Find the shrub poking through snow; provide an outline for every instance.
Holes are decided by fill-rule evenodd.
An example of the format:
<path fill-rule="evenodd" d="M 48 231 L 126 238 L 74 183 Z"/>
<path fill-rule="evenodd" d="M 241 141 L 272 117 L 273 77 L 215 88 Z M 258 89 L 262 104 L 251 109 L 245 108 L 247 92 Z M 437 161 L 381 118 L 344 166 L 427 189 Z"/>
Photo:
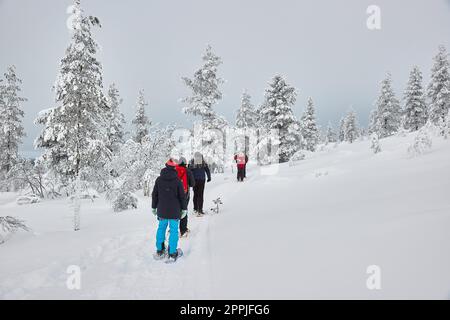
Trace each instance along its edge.
<path fill-rule="evenodd" d="M 315 177 L 317 178 L 325 176 L 328 176 L 328 171 L 326 170 L 324 171 L 319 171 L 314 174 Z"/>
<path fill-rule="evenodd" d="M 428 129 L 428 125 L 419 130 L 414 140 L 413 144 L 408 147 L 408 152 L 411 156 L 415 156 L 420 155 L 430 150 L 432 146 L 432 140 Z"/>
<path fill-rule="evenodd" d="M 213 202 L 215 206 L 216 207 L 214 207 L 210 209 L 213 213 L 218 214 L 219 212 L 219 205 L 222 205 L 223 203 L 220 197 L 214 200 L 213 201 Z"/>
<path fill-rule="evenodd" d="M 299 150 L 290 158 L 289 162 L 289 166 L 297 166 L 300 161 L 305 159 L 306 157 L 307 151 L 305 150 Z"/>
<path fill-rule="evenodd" d="M 26 226 L 24 221 L 18 219 L 10 216 L 3 216 L 5 217 L 0 217 L 0 244 L 4 243 L 7 239 L 8 236 L 11 235 L 20 229 L 27 231 L 31 230 Z"/>
<path fill-rule="evenodd" d="M 375 133 L 374 132 L 371 136 L 371 148 L 375 154 L 381 152 L 381 147 L 379 142 L 379 138 L 377 134 Z"/>
<path fill-rule="evenodd" d="M 408 131 L 402 126 L 404 125 L 401 125 L 398 130 L 396 134 L 399 137 L 406 137 Z"/>
<path fill-rule="evenodd" d="M 118 195 L 113 202 L 113 209 L 115 212 L 119 212 L 130 209 L 136 209 L 137 207 L 138 200 L 136 196 L 132 193 L 127 191 L 126 192 L 122 192 L 118 194 Z"/>
<path fill-rule="evenodd" d="M 80 198 L 83 199 L 88 199 L 92 201 L 93 203 L 94 199 L 99 198 L 99 194 L 98 193 L 95 189 L 91 188 L 87 188 L 80 193 Z"/>
<path fill-rule="evenodd" d="M 40 200 L 40 198 L 38 196 L 34 195 L 28 195 L 26 196 L 20 196 L 16 199 L 16 203 L 19 205 L 28 204 L 38 203 Z"/>

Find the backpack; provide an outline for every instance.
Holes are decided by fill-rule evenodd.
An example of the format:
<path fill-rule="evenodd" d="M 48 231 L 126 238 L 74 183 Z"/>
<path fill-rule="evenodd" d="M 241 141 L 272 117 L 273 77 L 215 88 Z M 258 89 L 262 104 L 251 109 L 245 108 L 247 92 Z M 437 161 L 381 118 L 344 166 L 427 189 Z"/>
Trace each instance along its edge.
<path fill-rule="evenodd" d="M 181 166 L 176 166 L 176 170 L 178 175 L 178 177 L 182 182 L 185 193 L 189 192 L 188 191 L 188 183 L 187 170 L 185 167 Z"/>
<path fill-rule="evenodd" d="M 238 156 L 237 154 L 236 161 L 238 165 L 245 165 L 246 161 L 245 160 L 245 155 L 241 154 L 239 154 Z"/>

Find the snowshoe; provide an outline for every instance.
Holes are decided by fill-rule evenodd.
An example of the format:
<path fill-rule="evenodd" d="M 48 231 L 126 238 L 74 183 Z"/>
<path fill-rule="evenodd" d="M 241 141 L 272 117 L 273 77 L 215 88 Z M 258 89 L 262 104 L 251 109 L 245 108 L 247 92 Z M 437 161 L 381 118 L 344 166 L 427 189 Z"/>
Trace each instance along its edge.
<path fill-rule="evenodd" d="M 197 211 L 196 217 L 197 216 L 198 217 L 202 217 L 206 214 L 202 211 Z"/>
<path fill-rule="evenodd" d="M 166 262 L 168 264 L 174 263 L 178 260 L 177 259 L 183 256 L 183 251 L 179 248 L 178 248 L 176 253 L 172 254 L 169 254 L 167 259 Z"/>
<path fill-rule="evenodd" d="M 167 255 L 167 252 L 165 248 L 165 246 L 163 243 L 162 250 L 157 250 L 156 253 L 153 254 L 154 259 L 156 260 L 160 260 L 164 259 Z"/>
<path fill-rule="evenodd" d="M 190 231 L 188 228 L 185 232 L 180 234 L 180 238 L 185 238 L 189 235 L 188 234 Z"/>
<path fill-rule="evenodd" d="M 153 254 L 153 258 L 156 260 L 162 260 L 167 257 L 167 252 L 164 250 L 159 251 L 159 249 L 157 252 Z"/>

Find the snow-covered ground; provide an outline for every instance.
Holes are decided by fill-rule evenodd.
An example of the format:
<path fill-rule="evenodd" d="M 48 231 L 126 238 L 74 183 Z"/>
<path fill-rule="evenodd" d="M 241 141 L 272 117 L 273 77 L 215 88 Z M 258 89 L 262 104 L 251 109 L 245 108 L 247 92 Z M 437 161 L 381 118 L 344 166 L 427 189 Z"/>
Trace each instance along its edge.
<path fill-rule="evenodd" d="M 255 166 L 248 167 L 248 181 L 237 183 L 232 172 L 214 176 L 206 189 L 206 207 L 212 207 L 212 200 L 220 196 L 224 203 L 219 214 L 198 218 L 190 215 L 191 236 L 179 242 L 186 255 L 172 265 L 153 260 L 156 220 L 151 213 L 149 199 L 141 196 L 139 209 L 114 214 L 106 200 L 84 201 L 82 207 L 82 230 L 77 232 L 72 231 L 72 211 L 66 199 L 19 206 L 15 204 L 15 194 L 0 194 L 0 215 L 12 215 L 24 219 L 34 232 L 19 232 L 0 247 L 0 299 L 50 298 L 65 299 L 93 298 L 158 299 L 201 299 L 232 298 L 237 299 L 366 298 L 370 299 L 419 298 L 450 299 L 450 141 L 435 138 L 430 153 L 411 158 L 405 152 L 414 135 L 381 139 L 382 152 L 375 155 L 369 148 L 370 141 L 359 141 L 353 144 L 342 144 L 335 148 L 331 146 L 293 167 L 283 163 L 272 176 Z M 81 290 L 70 290 L 66 288 L 67 268 L 71 265 L 81 266 Z M 367 269 L 372 264 L 381 268 L 381 290 L 370 290 L 366 287 Z"/>

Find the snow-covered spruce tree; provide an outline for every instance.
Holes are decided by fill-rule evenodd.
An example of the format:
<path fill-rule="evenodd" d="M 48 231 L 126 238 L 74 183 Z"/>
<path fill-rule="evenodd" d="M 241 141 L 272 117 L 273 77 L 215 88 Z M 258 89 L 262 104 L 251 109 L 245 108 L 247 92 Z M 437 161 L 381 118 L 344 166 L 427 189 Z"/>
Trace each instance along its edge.
<path fill-rule="evenodd" d="M 401 123 L 401 118 L 402 114 L 399 102 L 395 96 L 392 86 L 392 81 L 390 72 L 388 73 L 385 79 L 381 83 L 381 88 L 379 96 L 376 103 L 377 109 L 377 130 L 380 137 L 381 138 L 389 136 L 397 132 L 400 127 Z"/>
<path fill-rule="evenodd" d="M 292 107 L 296 101 L 296 90 L 293 86 L 288 85 L 282 76 L 276 74 L 273 78 L 265 92 L 265 99 L 259 110 L 259 121 L 262 131 L 263 141 L 265 134 L 270 134 L 270 130 L 277 130 L 279 139 L 278 154 L 280 162 L 287 162 L 294 153 L 299 149 L 299 145 L 301 138 L 301 134 L 299 130 L 294 130 L 298 126 L 298 122 L 292 111 Z"/>
<path fill-rule="evenodd" d="M 344 123 L 344 140 L 350 143 L 353 143 L 359 136 L 359 131 L 357 123 L 356 116 L 355 112 L 352 110 L 350 110 L 345 118 Z"/>
<path fill-rule="evenodd" d="M 378 132 L 378 125 L 377 110 L 372 110 L 370 113 L 369 119 L 368 130 L 368 134 L 370 135 Z"/>
<path fill-rule="evenodd" d="M 218 101 L 222 99 L 222 94 L 219 87 L 225 81 L 217 75 L 218 67 L 222 62 L 221 58 L 213 53 L 211 46 L 207 46 L 206 53 L 202 56 L 203 64 L 194 74 L 193 78 L 182 77 L 182 79 L 187 87 L 191 90 L 191 95 L 181 100 L 187 105 L 183 109 L 184 113 L 195 116 L 199 116 L 203 122 L 215 117 L 215 113 L 213 107 Z"/>
<path fill-rule="evenodd" d="M 251 97 L 249 93 L 244 89 L 241 100 L 241 105 L 237 112 L 235 125 L 237 130 L 236 131 L 237 136 L 236 143 L 236 152 L 243 151 L 247 154 L 249 153 L 250 143 L 250 136 L 252 130 L 256 129 L 257 125 L 258 116 L 256 111 L 251 101 Z"/>
<path fill-rule="evenodd" d="M 40 112 L 35 122 L 44 126 L 35 143 L 36 147 L 43 149 L 42 159 L 50 169 L 57 171 L 61 176 L 72 182 L 84 168 L 93 170 L 102 167 L 110 153 L 105 143 L 106 130 L 108 122 L 108 116 L 109 110 L 106 99 L 102 91 L 102 68 L 95 56 L 97 52 L 98 46 L 92 36 L 91 27 L 99 25 L 98 18 L 84 16 L 79 0 L 76 0 L 72 8 L 74 18 L 72 22 L 73 31 L 71 41 L 61 62 L 60 69 L 54 88 L 56 95 L 56 106 Z"/>
<path fill-rule="evenodd" d="M 359 133 L 359 137 L 362 139 L 365 139 L 368 135 L 367 129 L 363 127 L 359 127 L 358 129 Z"/>
<path fill-rule="evenodd" d="M 319 131 L 316 123 L 314 103 L 310 96 L 308 99 L 306 108 L 300 120 L 301 128 L 301 133 L 303 141 L 303 148 L 309 151 L 314 152 L 319 141 Z"/>
<path fill-rule="evenodd" d="M 371 136 L 371 147 L 370 147 L 375 154 L 381 152 L 381 147 L 379 141 L 379 139 L 377 133 L 373 133 Z"/>
<path fill-rule="evenodd" d="M 422 74 L 418 67 L 415 65 L 410 73 L 408 84 L 404 94 L 405 107 L 404 108 L 405 117 L 404 122 L 404 128 L 411 131 L 416 131 L 422 127 L 426 123 L 427 119 L 427 107 L 425 102 L 424 91 L 422 85 Z"/>
<path fill-rule="evenodd" d="M 447 115 L 444 119 L 440 121 L 440 125 L 437 127 L 439 135 L 441 135 L 444 139 L 448 139 L 449 129 L 450 127 L 449 116 Z M 449 108 L 449 112 L 448 114 L 450 114 L 450 110 Z"/>
<path fill-rule="evenodd" d="M 244 129 L 255 128 L 257 120 L 257 115 L 253 105 L 251 102 L 251 97 L 249 93 L 244 89 L 241 100 L 241 105 L 237 113 L 236 120 L 236 128 L 240 129 Z"/>
<path fill-rule="evenodd" d="M 4 75 L 6 80 L 4 85 L 0 86 L 0 170 L 3 175 L 9 172 L 10 170 L 19 160 L 18 149 L 23 137 L 25 137 L 24 128 L 22 124 L 22 119 L 24 115 L 22 108 L 22 102 L 26 101 L 26 99 L 20 96 L 20 84 L 23 82 L 16 76 L 16 71 L 14 66 L 10 66 Z"/>
<path fill-rule="evenodd" d="M 4 167 L 3 161 L 4 161 L 1 157 L 0 160 L 0 191 L 8 191 L 10 186 L 6 180 L 7 173 L 6 170 L 7 168 L 2 169 L 3 165 Z M 0 81 L 0 111 L 4 109 L 5 108 L 4 93 L 4 87 L 2 84 L 3 80 L 1 78 Z M 4 137 L 3 119 L 0 123 L 0 141 L 2 141 Z M 0 116 L 1 118 L 1 114 L 4 114 L 1 111 Z"/>
<path fill-rule="evenodd" d="M 450 109 L 447 115 L 445 125 L 444 138 L 447 139 L 450 135 Z"/>
<path fill-rule="evenodd" d="M 63 187 L 67 188 L 67 194 L 74 194 L 74 229 L 79 231 L 79 198 L 80 186 L 84 186 L 88 183 L 98 184 L 98 177 L 107 177 L 108 175 L 99 174 L 105 171 L 105 165 L 111 157 L 111 153 L 106 144 L 106 138 L 109 109 L 107 101 L 103 93 L 102 68 L 96 57 L 98 46 L 93 37 L 91 30 L 93 26 L 100 26 L 99 20 L 91 16 L 85 16 L 79 0 L 75 0 L 74 4 L 71 8 L 73 16 L 71 41 L 61 62 L 60 69 L 54 88 L 56 95 L 56 106 L 40 112 L 35 122 L 44 126 L 35 142 L 35 146 L 44 150 L 40 160 L 52 171 L 56 171 Z"/>
<path fill-rule="evenodd" d="M 202 56 L 203 64 L 194 74 L 192 78 L 184 77 L 182 79 L 186 86 L 191 91 L 190 95 L 181 100 L 185 105 L 183 112 L 189 115 L 200 118 L 200 122 L 194 124 L 194 129 L 193 150 L 202 152 L 206 160 L 209 161 L 212 167 L 218 166 L 222 167 L 224 162 L 223 153 L 225 146 L 224 131 L 228 124 L 223 117 L 217 115 L 213 108 L 222 97 L 220 85 L 225 81 L 218 76 L 218 68 L 222 63 L 221 58 L 213 53 L 211 46 L 208 46 L 204 55 Z"/>
<path fill-rule="evenodd" d="M 327 126 L 327 128 L 325 134 L 325 144 L 327 144 L 337 142 L 337 138 L 332 126 L 330 122 L 329 122 Z"/>
<path fill-rule="evenodd" d="M 139 93 L 136 108 L 136 113 L 134 118 L 132 121 L 133 127 L 133 140 L 138 143 L 142 143 L 143 138 L 148 135 L 151 122 L 147 116 L 145 111 L 145 107 L 149 104 L 145 101 L 144 91 L 140 89 Z"/>
<path fill-rule="evenodd" d="M 3 79 L 0 79 L 0 110 L 3 110 L 5 105 L 4 96 L 4 92 Z M 2 182 L 5 178 L 6 173 L 4 169 L 3 171 L 1 168 L 2 167 L 0 163 L 0 182 Z M 2 139 L 3 131 L 3 122 L 0 122 L 0 140 Z M 0 192 L 1 190 L 1 184 L 0 186 Z"/>
<path fill-rule="evenodd" d="M 341 142 L 345 141 L 345 117 L 342 117 L 340 121 L 339 129 L 339 133 L 338 136 L 339 142 Z"/>
<path fill-rule="evenodd" d="M 450 134 L 450 109 L 449 111 L 446 118 L 444 129 L 444 138 L 447 139 L 448 139 L 448 138 Z"/>
<path fill-rule="evenodd" d="M 431 71 L 431 80 L 427 89 L 427 95 L 430 100 L 430 104 L 429 117 L 434 124 L 440 126 L 445 119 L 450 108 L 450 67 L 447 52 L 445 46 L 439 46 L 439 52 L 434 58 L 434 64 Z"/>
<path fill-rule="evenodd" d="M 122 99 L 120 97 L 119 92 L 114 83 L 109 86 L 107 96 L 107 100 L 109 108 L 107 134 L 107 147 L 111 152 L 116 153 L 124 142 L 124 133 L 125 119 L 123 114 L 120 110 L 120 104 L 122 103 Z"/>

